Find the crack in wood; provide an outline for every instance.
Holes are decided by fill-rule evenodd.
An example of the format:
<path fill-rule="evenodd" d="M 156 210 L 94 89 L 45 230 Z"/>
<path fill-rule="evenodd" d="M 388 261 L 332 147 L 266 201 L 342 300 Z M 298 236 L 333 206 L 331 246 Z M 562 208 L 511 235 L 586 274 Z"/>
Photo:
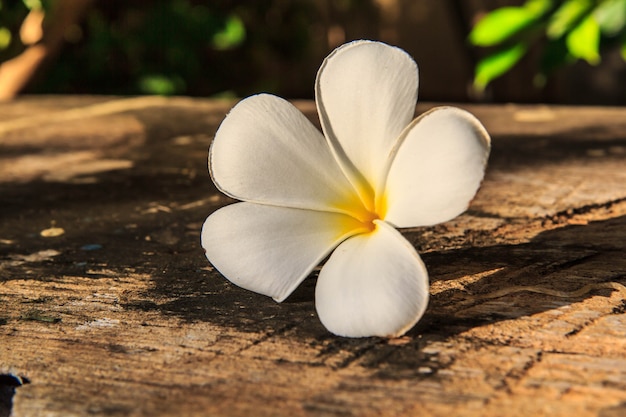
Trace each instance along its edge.
<path fill-rule="evenodd" d="M 498 298 L 508 295 L 524 291 L 548 295 L 561 298 L 576 298 L 586 294 L 594 290 L 605 289 L 610 289 L 618 291 L 626 296 L 626 286 L 620 283 L 613 281 L 607 282 L 588 284 L 577 290 L 571 291 L 563 291 L 537 286 L 514 286 L 494 291 L 489 293 L 473 295 L 472 294 L 468 294 L 466 299 L 460 303 L 471 302 L 487 299 Z"/>
<path fill-rule="evenodd" d="M 299 325 L 296 323 L 288 323 L 281 327 L 276 329 L 272 329 L 265 332 L 259 337 L 254 340 L 249 344 L 243 347 L 236 352 L 239 354 L 256 346 L 264 342 L 269 340 L 274 337 L 282 335 L 297 327 Z"/>
<path fill-rule="evenodd" d="M 350 349 L 349 348 L 350 354 L 338 363 L 330 366 L 334 369 L 342 369 L 346 368 L 363 357 L 369 352 L 382 343 L 382 339 L 373 338 L 375 339 L 368 339 L 358 342 L 357 346 Z M 331 343 L 325 353 L 329 357 L 333 356 L 337 353 L 346 350 L 346 345 L 353 345 L 352 341 L 336 340 L 337 343 Z"/>
<path fill-rule="evenodd" d="M 550 215 L 545 216 L 539 220 L 542 226 L 546 226 L 550 223 L 555 226 L 565 225 L 574 222 L 580 218 L 596 213 L 596 212 L 610 210 L 622 204 L 626 203 L 626 197 L 616 199 L 599 203 L 588 204 L 578 207 L 569 208 Z"/>
<path fill-rule="evenodd" d="M 13 398 L 17 390 L 15 389 L 31 382 L 28 378 L 10 373 L 0 374 L 0 417 L 9 417 L 11 414 L 13 406 Z"/>

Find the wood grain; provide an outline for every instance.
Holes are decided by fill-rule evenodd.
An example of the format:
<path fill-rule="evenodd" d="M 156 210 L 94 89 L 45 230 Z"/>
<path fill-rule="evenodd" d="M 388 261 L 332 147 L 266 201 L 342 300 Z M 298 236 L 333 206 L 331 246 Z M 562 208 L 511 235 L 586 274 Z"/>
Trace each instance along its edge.
<path fill-rule="evenodd" d="M 16 392 L 5 408 L 15 416 L 409 416 L 620 416 L 626 413 L 626 299 L 620 289 L 626 282 L 626 109 L 525 106 L 466 106 L 486 125 L 494 140 L 487 178 L 467 213 L 443 225 L 402 231 L 422 255 L 431 275 L 431 302 L 422 322 L 400 339 L 343 339 L 329 334 L 317 320 L 314 305 L 315 275 L 282 304 L 232 286 L 206 262 L 199 244 L 199 228 L 208 214 L 231 201 L 217 193 L 206 171 L 207 149 L 217 126 L 233 103 L 195 99 L 123 99 L 103 97 L 27 97 L 0 108 L 0 374 L 23 378 L 25 385 L 0 388 Z M 296 103 L 313 121 L 316 117 L 313 102 Z M 63 229 L 61 236 L 43 237 L 41 232 L 52 227 Z M 419 106 L 420 113 L 433 105 Z"/>

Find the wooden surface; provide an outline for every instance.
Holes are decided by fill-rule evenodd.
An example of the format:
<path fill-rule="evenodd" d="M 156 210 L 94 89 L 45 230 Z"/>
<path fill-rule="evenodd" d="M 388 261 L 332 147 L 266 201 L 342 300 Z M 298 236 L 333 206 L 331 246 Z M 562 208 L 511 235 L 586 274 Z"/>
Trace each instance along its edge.
<path fill-rule="evenodd" d="M 180 98 L 34 97 L 0 105 L 0 404 L 0 415 L 25 416 L 490 416 L 589 416 L 612 417 L 626 415 L 626 124 L 626 109 L 502 106 L 468 106 L 493 135 L 493 150 L 484 184 L 467 213 L 443 225 L 402 231 L 421 253 L 430 273 L 432 300 L 422 321 L 403 338 L 388 340 L 376 338 L 346 339 L 332 336 L 319 324 L 314 307 L 315 276 L 308 280 L 283 304 L 232 286 L 208 265 L 199 244 L 199 227 L 209 213 L 230 201 L 218 194 L 206 170 L 207 149 L 214 131 L 232 103 Z M 315 120 L 314 104 L 300 101 L 299 107 Z M 16 387 L 19 378 L 30 383 Z"/>

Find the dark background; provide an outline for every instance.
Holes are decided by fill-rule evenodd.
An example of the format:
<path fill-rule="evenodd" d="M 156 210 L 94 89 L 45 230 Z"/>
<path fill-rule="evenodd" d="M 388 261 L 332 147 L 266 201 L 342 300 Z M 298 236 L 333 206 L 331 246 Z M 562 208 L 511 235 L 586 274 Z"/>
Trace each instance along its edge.
<path fill-rule="evenodd" d="M 538 53 L 532 50 L 513 70 L 494 82 L 481 94 L 471 88 L 475 63 L 485 52 L 469 45 L 467 36 L 474 23 L 488 11 L 506 5 L 520 5 L 523 1 L 489 0 L 222 0 L 210 1 L 188 0 L 101 0 L 94 3 L 83 20 L 66 33 L 66 40 L 58 55 L 43 68 L 24 92 L 42 94 L 112 94 L 121 95 L 154 94 L 214 97 L 239 97 L 263 91 L 275 93 L 288 98 L 312 98 L 315 74 L 322 60 L 334 47 L 353 39 L 375 39 L 402 47 L 414 57 L 420 69 L 420 99 L 429 101 L 484 102 L 541 102 L 552 103 L 626 105 L 626 65 L 615 49 L 604 50 L 602 63 L 593 67 L 582 61 L 559 69 L 541 90 L 532 84 L 537 67 Z M 16 33 L 28 10 L 22 1 L 1 0 L 0 25 Z M 0 62 L 18 54 L 24 48 L 15 40 L 0 53 Z"/>

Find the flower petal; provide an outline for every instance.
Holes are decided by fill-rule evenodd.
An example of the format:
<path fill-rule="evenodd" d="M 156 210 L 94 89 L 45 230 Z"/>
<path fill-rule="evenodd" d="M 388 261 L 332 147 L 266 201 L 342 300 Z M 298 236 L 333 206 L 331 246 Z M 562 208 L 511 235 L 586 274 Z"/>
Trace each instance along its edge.
<path fill-rule="evenodd" d="M 270 296 L 279 301 L 284 300 L 310 273 L 332 249 L 348 236 L 359 231 L 363 226 L 351 217 L 343 214 L 260 205 L 251 203 L 237 203 L 222 208 L 210 215 L 203 224 L 201 240 L 207 258 L 225 277 L 235 284 L 249 290 Z"/>
<path fill-rule="evenodd" d="M 473 115 L 461 109 L 449 107 L 441 107 L 432 110 L 415 120 L 401 136 L 394 158 L 390 160 L 390 168 L 385 189 L 379 191 L 379 195 L 384 195 L 387 212 L 384 219 L 397 227 L 411 227 L 431 225 L 450 220 L 465 211 L 479 187 L 483 177 L 490 149 L 490 138 L 483 126 Z"/>
<path fill-rule="evenodd" d="M 267 94 L 261 94 L 244 99 L 233 108 L 219 127 L 211 147 L 209 159 L 210 172 L 217 187 L 227 195 L 241 200 L 290 207 L 340 211 L 342 207 L 353 205 L 357 197 L 352 187 L 339 168 L 323 136 L 302 113 L 286 100 Z"/>
<path fill-rule="evenodd" d="M 428 298 L 428 277 L 426 269 L 417 252 L 401 234 L 385 222 L 376 220 L 376 229 L 371 233 L 362 234 L 351 237 L 338 246 L 320 272 L 316 288 L 316 308 L 321 321 L 327 329 L 337 335 L 351 337 L 382 336 L 398 336 L 409 330 L 421 317 L 426 309 Z"/>
<path fill-rule="evenodd" d="M 321 66 L 316 79 L 316 101 L 323 130 L 330 142 L 346 174 L 357 188 L 363 188 L 363 180 L 375 189 L 383 175 L 384 163 L 398 136 L 414 116 L 417 97 L 418 79 L 417 66 L 411 57 L 401 49 L 378 42 L 366 41 L 357 41 L 341 46 L 329 55 Z"/>

